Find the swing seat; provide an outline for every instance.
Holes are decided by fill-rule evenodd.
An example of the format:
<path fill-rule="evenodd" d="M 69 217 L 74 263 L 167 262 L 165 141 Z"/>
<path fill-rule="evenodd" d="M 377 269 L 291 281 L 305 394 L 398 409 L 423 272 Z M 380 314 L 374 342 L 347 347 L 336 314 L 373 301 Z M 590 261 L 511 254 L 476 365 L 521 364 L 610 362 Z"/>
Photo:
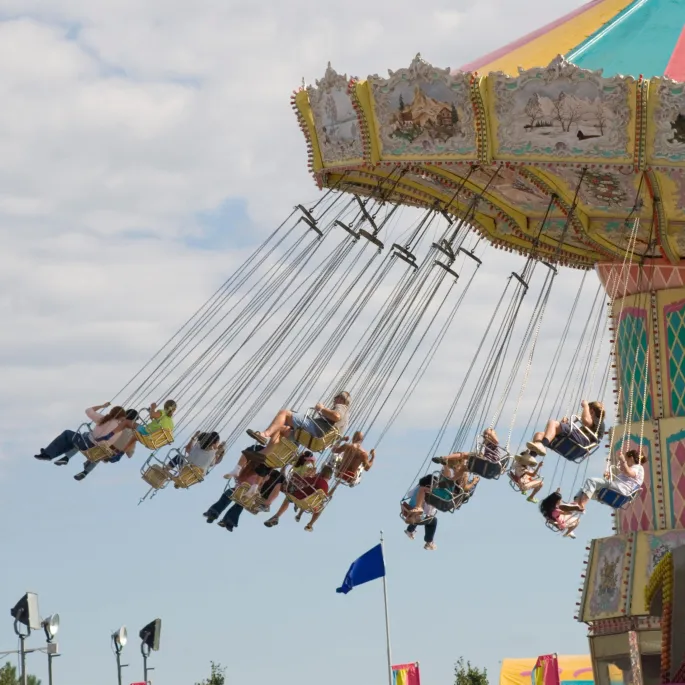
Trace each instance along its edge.
<path fill-rule="evenodd" d="M 204 480 L 204 472 L 202 468 L 192 464 L 183 464 L 179 470 L 178 474 L 170 477 L 174 482 L 176 489 L 186 489 Z"/>
<path fill-rule="evenodd" d="M 615 510 L 618 510 L 626 508 L 634 501 L 641 489 L 642 488 L 638 488 L 629 495 L 624 494 L 610 488 L 605 487 L 597 491 L 596 498 L 597 501 L 610 507 Z"/>
<path fill-rule="evenodd" d="M 136 431 L 135 433 L 136 439 L 149 450 L 155 451 L 162 447 L 173 443 L 174 439 L 172 432 L 166 429 L 161 429 L 146 435 Z"/>
<path fill-rule="evenodd" d="M 406 498 L 401 501 L 400 517 L 405 524 L 410 525 L 423 525 L 428 522 L 432 520 L 435 516 L 427 516 L 423 515 L 419 521 L 411 523 L 408 519 L 409 513 L 411 509 L 408 498 Z"/>
<path fill-rule="evenodd" d="M 293 440 L 301 446 L 313 452 L 321 452 L 333 445 L 340 437 L 339 431 L 332 426 L 322 437 L 313 436 L 308 432 L 303 429 L 295 429 L 293 436 Z"/>
<path fill-rule="evenodd" d="M 97 463 L 109 459 L 114 455 L 114 451 L 108 445 L 97 445 L 87 450 L 80 450 L 84 457 L 91 463 Z"/>
<path fill-rule="evenodd" d="M 153 464 L 142 471 L 142 478 L 152 489 L 157 490 L 164 488 L 171 479 L 168 471 L 158 464 Z"/>
<path fill-rule="evenodd" d="M 264 464 L 272 469 L 277 469 L 282 468 L 294 461 L 297 455 L 298 445 L 294 442 L 287 439 L 282 439 L 269 448 L 269 453 L 265 458 Z"/>
<path fill-rule="evenodd" d="M 97 463 L 111 458 L 115 452 L 108 444 L 101 443 L 85 450 L 79 450 L 84 457 L 91 463 Z M 81 440 L 85 440 L 91 429 L 92 424 L 88 423 L 85 423 L 78 427 L 77 433 Z"/>
<path fill-rule="evenodd" d="M 297 497 L 296 494 L 289 492 L 286 493 L 286 497 L 299 509 L 304 512 L 313 514 L 318 513 L 323 509 L 326 503 L 327 497 L 323 490 L 318 490 L 304 498 Z"/>
<path fill-rule="evenodd" d="M 509 483 L 512 488 L 515 492 L 521 493 L 523 492 L 521 484 L 519 478 L 511 471 L 508 472 Z"/>
<path fill-rule="evenodd" d="M 560 526 L 554 521 L 545 518 L 545 526 L 551 531 L 555 533 L 562 534 L 568 530 L 569 524 L 574 522 L 580 519 L 581 513 L 572 514 L 572 518 L 562 526 Z"/>
<path fill-rule="evenodd" d="M 481 442 L 477 451 L 469 456 L 467 463 L 467 468 L 468 472 L 487 480 L 497 480 L 509 468 L 512 458 L 510 454 L 503 447 L 491 445 L 486 445 Z"/>
<path fill-rule="evenodd" d="M 443 513 L 450 513 L 454 512 L 456 508 L 453 493 L 448 490 L 447 490 L 441 488 L 426 494 L 425 499 L 426 503 Z"/>
<path fill-rule="evenodd" d="M 583 461 L 599 448 L 599 442 L 596 435 L 586 427 L 578 416 L 574 415 L 570 418 L 570 423 L 574 429 L 569 436 L 560 435 L 556 437 L 551 441 L 549 446 L 551 450 L 569 461 L 576 463 L 580 463 Z M 574 433 L 583 435 L 589 442 L 586 446 L 573 437 Z"/>
<path fill-rule="evenodd" d="M 253 494 L 248 494 L 250 490 L 251 486 L 249 483 L 244 483 L 235 488 L 231 496 L 231 500 L 245 509 L 245 510 L 254 515 L 265 511 L 265 500 L 260 496 L 258 492 Z"/>
<path fill-rule="evenodd" d="M 354 487 L 358 485 L 361 481 L 364 470 L 363 464 L 362 466 L 361 464 L 355 472 L 349 472 L 351 471 L 341 472 L 337 473 L 336 476 L 341 484 L 345 485 L 349 487 Z"/>
<path fill-rule="evenodd" d="M 501 462 L 494 462 L 484 458 L 477 454 L 471 454 L 467 462 L 467 470 L 471 473 L 479 476 L 487 480 L 498 480 L 504 470 Z"/>

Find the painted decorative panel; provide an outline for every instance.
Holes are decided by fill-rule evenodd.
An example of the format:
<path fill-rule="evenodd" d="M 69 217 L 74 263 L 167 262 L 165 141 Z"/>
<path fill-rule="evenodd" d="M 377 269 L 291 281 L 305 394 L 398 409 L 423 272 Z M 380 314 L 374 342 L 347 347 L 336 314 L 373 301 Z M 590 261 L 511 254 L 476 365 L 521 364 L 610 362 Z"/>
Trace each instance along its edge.
<path fill-rule="evenodd" d="M 633 537 L 629 534 L 594 540 L 592 544 L 591 565 L 587 578 L 581 617 L 583 621 L 589 621 L 622 616 L 628 604 L 624 595 L 624 588 L 628 579 L 630 567 L 628 562 L 630 558 L 628 553 L 632 548 Z"/>
<path fill-rule="evenodd" d="M 476 131 L 473 108 L 470 97 L 470 75 L 461 73 L 451 74 L 450 69 L 437 69 L 417 56 L 408 69 L 402 69 L 395 72 L 389 71 L 389 78 L 383 79 L 376 75 L 367 78 L 371 91 L 375 123 L 378 134 L 381 158 L 416 157 L 427 159 L 446 156 L 475 158 L 477 153 Z"/>
<path fill-rule="evenodd" d="M 685 544 L 685 530 L 676 530 L 639 533 L 636 542 L 632 575 L 629 586 L 632 599 L 630 611 L 632 615 L 648 615 L 649 611 L 645 604 L 645 588 L 654 569 L 664 555 L 676 547 Z"/>
<path fill-rule="evenodd" d="M 311 108 L 320 152 L 325 165 L 361 160 L 363 153 L 363 146 L 357 114 L 348 91 L 348 76 L 338 74 L 329 64 L 327 70 L 323 78 L 316 81 L 315 85 L 307 88 Z"/>
<path fill-rule="evenodd" d="M 629 77 L 602 78 L 601 71 L 594 72 L 581 69 L 559 57 L 546 68 L 535 68 L 523 71 L 516 77 L 510 77 L 502 73 L 491 74 L 488 79 L 493 101 L 494 115 L 497 125 L 495 157 L 504 159 L 553 158 L 557 159 L 574 158 L 591 159 L 608 162 L 632 161 L 634 117 L 632 99 L 636 83 Z"/>
<path fill-rule="evenodd" d="M 648 155 L 648 161 L 654 163 L 671 164 L 685 161 L 685 84 L 665 79 L 651 79 L 650 84 L 648 141 L 647 145 Z"/>

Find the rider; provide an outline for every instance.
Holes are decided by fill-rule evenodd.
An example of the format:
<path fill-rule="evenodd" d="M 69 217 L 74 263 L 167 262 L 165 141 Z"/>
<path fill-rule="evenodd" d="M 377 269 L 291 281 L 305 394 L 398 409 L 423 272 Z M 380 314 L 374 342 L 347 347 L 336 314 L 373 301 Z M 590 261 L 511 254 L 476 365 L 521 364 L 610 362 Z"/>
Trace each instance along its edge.
<path fill-rule="evenodd" d="M 349 392 L 344 391 L 337 394 L 334 398 L 332 407 L 328 408 L 319 403 L 314 408 L 321 418 L 314 419 L 308 416 L 299 414 L 288 409 L 280 410 L 267 429 L 262 432 L 247 430 L 248 434 L 264 446 L 278 436 L 284 428 L 289 427 L 296 430 L 303 429 L 313 437 L 320 438 L 329 432 L 331 426 L 335 427 L 341 435 L 344 431 L 348 421 L 350 400 Z"/>
<path fill-rule="evenodd" d="M 530 490 L 530 494 L 526 500 L 533 503 L 539 503 L 535 496 L 543 488 L 543 479 L 539 477 L 539 472 L 543 464 L 542 462 L 538 463 L 534 456 L 529 452 L 524 452 L 514 457 L 514 464 L 511 473 L 512 480 L 516 483 L 521 493 L 525 495 Z"/>
<path fill-rule="evenodd" d="M 328 495 L 329 489 L 329 482 L 333 475 L 333 469 L 328 465 L 324 465 L 318 474 L 303 478 L 298 478 L 291 486 L 290 492 L 296 499 L 303 500 L 321 490 L 326 495 Z M 264 525 L 269 528 L 278 525 L 280 517 L 288 510 L 291 501 L 286 497 L 283 503 L 275 515 L 266 521 Z"/>
<path fill-rule="evenodd" d="M 547 423 L 544 431 L 535 433 L 532 440 L 526 444 L 529 450 L 539 456 L 546 456 L 546 449 L 555 438 L 559 436 L 569 437 L 578 444 L 584 447 L 590 446 L 594 440 L 565 417 L 560 421 L 551 418 Z M 600 441 L 606 432 L 604 419 L 605 411 L 603 403 L 598 401 L 588 402 L 583 399 L 581 403 L 582 409 L 580 418 L 583 425 L 596 437 L 596 441 Z"/>
<path fill-rule="evenodd" d="M 580 517 L 578 513 L 578 508 L 577 504 L 563 503 L 559 488 L 556 491 L 544 498 L 540 504 L 540 510 L 546 520 L 550 522 L 560 531 L 564 531 L 563 536 L 572 538 L 576 537 L 574 532 L 579 523 Z"/>
<path fill-rule="evenodd" d="M 618 458 L 619 472 L 612 480 L 607 473 L 605 478 L 588 478 L 583 486 L 574 499 L 580 511 L 585 511 L 585 507 L 588 501 L 593 498 L 600 489 L 607 488 L 625 495 L 630 495 L 642 486 L 644 479 L 644 464 L 646 460 L 644 453 L 635 449 L 627 450 L 626 455 L 620 454 Z"/>
<path fill-rule="evenodd" d="M 125 417 L 125 409 L 119 406 L 115 406 L 106 414 L 100 413 L 102 409 L 109 407 L 110 403 L 108 402 L 102 405 L 93 406 L 85 410 L 86 415 L 95 425 L 89 433 L 83 435 L 72 430 L 65 430 L 45 448 L 41 448 L 38 454 L 34 455 L 37 460 L 50 461 L 75 450 L 86 451 L 98 445 L 110 445 L 124 428 L 130 426 Z"/>
<path fill-rule="evenodd" d="M 340 444 L 332 449 L 332 453 L 340 456 L 335 459 L 335 469 L 337 478 L 348 483 L 353 483 L 355 480 L 360 467 L 363 466 L 365 471 L 369 471 L 373 464 L 375 459 L 375 449 L 368 452 L 361 446 L 364 439 L 364 434 L 360 431 L 356 431 L 352 437 L 352 442 L 347 445 L 348 437 L 341 438 Z"/>

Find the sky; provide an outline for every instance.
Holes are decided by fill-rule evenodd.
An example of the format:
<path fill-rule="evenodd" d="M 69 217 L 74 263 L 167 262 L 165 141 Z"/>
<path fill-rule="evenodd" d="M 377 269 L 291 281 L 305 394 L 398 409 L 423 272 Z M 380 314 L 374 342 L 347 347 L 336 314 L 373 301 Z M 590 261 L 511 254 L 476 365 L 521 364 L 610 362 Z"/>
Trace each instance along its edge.
<path fill-rule="evenodd" d="M 465 510 L 440 518 L 436 553 L 405 537 L 397 506 L 428 449 L 470 361 L 470 352 L 509 272 L 522 266 L 521 258 L 488 249 L 484 271 L 443 351 L 379 450 L 378 461 L 361 486 L 338 497 L 310 536 L 288 516 L 272 531 L 247 514 L 234 534 L 206 524 L 201 514 L 220 494 L 223 484 L 219 471 L 188 492 L 167 491 L 141 505 L 140 458 L 98 471 L 82 483 L 73 482 L 74 464 L 62 470 L 31 457 L 62 429 L 79 425 L 86 406 L 107 401 L 206 299 L 250 250 L 300 202 L 316 200 L 319 194 L 306 171 L 306 148 L 289 103 L 291 91 L 322 76 L 329 60 L 339 72 L 361 77 L 407 66 L 417 52 L 434 65 L 454 68 L 582 4 L 577 1 L 434 0 L 405 10 L 390 1 L 331 3 L 218 0 L 147 0 L 0 0 L 0 241 L 0 377 L 0 507 L 4 548 L 0 587 L 7 613 L 0 623 L 0 650 L 15 648 L 9 609 L 27 589 L 39 593 L 41 614 L 61 613 L 60 656 L 55 663 L 55 683 L 78 685 L 116 681 L 109 634 L 123 624 L 132 636 L 124 652 L 125 684 L 143 679 L 136 632 L 156 616 L 163 619 L 161 651 L 151 657 L 154 684 L 191 685 L 209 674 L 210 659 L 228 667 L 228 682 L 343 685 L 351 680 L 381 684 L 386 676 L 382 584 L 369 584 L 344 597 L 335 593 L 350 563 L 385 535 L 393 661 L 420 661 L 425 684 L 450 683 L 453 664 L 461 655 L 497 675 L 500 659 L 551 653 L 588 653 L 584 627 L 573 621 L 587 541 L 611 533 L 609 513 L 596 504 L 585 518 L 575 541 L 562 540 L 546 530 L 535 507 L 513 494 L 505 482 L 485 483 Z M 529 386 L 539 389 L 581 275 L 576 271 L 558 277 Z M 45 656 L 30 655 L 29 670 L 46 679 Z M 274 396 L 259 414 L 263 423 L 282 403 Z M 39 647 L 43 636 L 34 633 L 28 646 Z M 588 468 L 601 471 L 601 455 Z"/>

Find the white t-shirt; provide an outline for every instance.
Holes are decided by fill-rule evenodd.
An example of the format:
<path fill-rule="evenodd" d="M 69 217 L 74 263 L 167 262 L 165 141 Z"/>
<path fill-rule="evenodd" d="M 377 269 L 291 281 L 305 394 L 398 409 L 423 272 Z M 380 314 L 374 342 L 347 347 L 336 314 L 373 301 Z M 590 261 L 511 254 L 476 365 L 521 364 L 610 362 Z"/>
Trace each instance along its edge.
<path fill-rule="evenodd" d="M 216 454 L 216 450 L 212 449 L 208 450 L 203 450 L 197 442 L 192 447 L 186 458 L 188 463 L 199 467 L 205 472 L 207 471 L 214 461 Z"/>
<path fill-rule="evenodd" d="M 93 443 L 100 445 L 110 445 L 116 440 L 119 434 L 113 432 L 120 423 L 120 418 L 97 424 L 105 416 L 91 408 L 87 408 L 85 413 L 90 420 L 94 422 L 94 426 L 90 433 L 90 437 Z M 98 439 L 110 434 L 113 435 L 106 440 L 100 440 Z"/>
<path fill-rule="evenodd" d="M 642 485 L 644 481 L 644 466 L 637 464 L 630 467 L 636 472 L 636 477 L 634 478 L 622 473 L 615 476 L 612 483 L 612 488 L 625 495 L 630 495 Z"/>
<path fill-rule="evenodd" d="M 437 513 L 437 509 L 429 504 L 424 500 L 423 507 L 422 506 L 424 517 L 434 517 Z M 420 485 L 412 489 L 408 495 L 409 501 L 410 506 L 415 506 L 416 501 Z"/>
<path fill-rule="evenodd" d="M 520 478 L 525 475 L 532 475 L 530 471 L 529 472 L 529 467 L 515 460 L 513 469 L 515 477 Z"/>

